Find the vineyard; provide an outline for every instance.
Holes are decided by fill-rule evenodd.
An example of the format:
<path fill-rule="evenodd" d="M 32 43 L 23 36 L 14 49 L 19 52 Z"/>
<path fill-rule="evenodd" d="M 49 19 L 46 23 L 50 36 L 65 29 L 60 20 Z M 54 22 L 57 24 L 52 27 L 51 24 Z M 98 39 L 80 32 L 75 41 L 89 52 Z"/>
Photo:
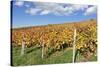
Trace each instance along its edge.
<path fill-rule="evenodd" d="M 64 60 L 66 61 L 57 62 L 60 63 L 70 63 L 72 62 L 72 58 L 73 42 L 75 42 L 75 56 L 74 61 L 77 62 L 90 61 L 91 59 L 92 61 L 96 60 L 97 54 L 97 25 L 96 20 L 86 20 L 88 21 L 76 22 L 69 23 L 57 24 L 50 24 L 42 26 L 25 27 L 21 28 L 16 28 L 12 29 L 12 42 L 11 40 L 12 48 L 12 56 L 15 56 L 14 52 L 15 54 L 18 50 L 18 56 L 21 57 L 21 58 L 28 54 L 28 52 L 32 53 L 31 49 L 36 49 L 39 54 L 39 60 L 43 62 L 44 63 L 39 63 L 37 62 L 36 64 L 42 64 L 46 64 L 47 60 L 46 62 L 45 60 L 50 59 L 50 60 L 47 61 L 53 61 L 52 60 L 56 58 L 49 59 L 52 57 L 52 56 L 57 54 L 58 55 L 62 55 L 62 56 L 64 55 L 63 59 L 61 57 L 56 56 L 59 57 L 56 60 L 59 58 L 60 60 L 60 57 L 63 61 Z M 74 30 L 76 30 L 76 37 L 74 41 L 74 38 Z M 35 55 L 34 51 L 30 58 L 34 57 Z M 17 59 L 17 58 L 14 57 L 12 60 L 13 61 Z M 14 65 L 18 65 L 17 62 L 19 61 L 15 62 L 12 63 L 16 63 L 16 64 Z M 32 60 L 30 64 L 34 64 L 36 63 L 32 62 Z M 94 57 L 96 58 L 92 60 L 92 58 Z M 49 62 L 47 64 L 50 63 L 52 62 Z M 23 60 L 23 59 L 20 60 L 20 61 Z M 55 63 L 58 61 L 54 62 Z M 67 58 L 68 57 L 70 58 Z M 28 62 L 28 59 L 27 60 Z M 23 64 L 24 66 L 24 63 Z"/>

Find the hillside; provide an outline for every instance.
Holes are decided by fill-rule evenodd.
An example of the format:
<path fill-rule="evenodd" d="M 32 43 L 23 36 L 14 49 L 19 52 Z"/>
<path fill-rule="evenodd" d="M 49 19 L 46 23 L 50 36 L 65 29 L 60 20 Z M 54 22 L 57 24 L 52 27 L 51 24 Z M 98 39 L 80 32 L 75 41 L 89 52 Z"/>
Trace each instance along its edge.
<path fill-rule="evenodd" d="M 74 37 L 74 31 L 76 28 L 76 38 L 75 42 L 76 46 L 75 45 L 76 51 L 76 58 L 75 62 L 92 61 L 98 60 L 97 59 L 97 27 L 97 21 L 95 20 L 86 20 L 88 21 L 74 22 L 70 23 L 56 24 L 50 24 L 42 26 L 25 27 L 21 28 L 16 28 L 12 29 L 12 40 L 11 38 L 12 50 L 13 50 L 12 53 L 13 58 L 12 60 L 14 61 L 13 64 L 16 65 L 34 64 L 43 64 L 60 63 L 68 63 L 72 62 L 72 53 Z M 20 56 L 20 52 L 22 48 L 21 49 L 22 43 L 23 42 L 24 42 L 25 48 L 25 52 L 24 56 L 27 57 L 28 59 L 23 59 L 21 57 L 23 56 Z M 80 56 L 80 59 L 77 59 L 77 54 L 79 58 Z M 36 62 L 35 63 L 34 58 L 36 58 Z M 23 61 L 20 63 L 18 63 L 18 61 Z M 31 59 L 30 58 L 34 60 L 28 60 L 29 59 Z M 27 62 L 28 63 L 24 62 L 27 60 Z M 33 58 L 31 57 L 32 55 L 33 57 Z M 19 60 L 17 59 L 18 57 L 19 59 Z M 59 59 L 59 60 L 56 59 L 60 58 Z M 68 50 L 68 54 L 67 52 Z M 33 51 L 33 55 L 32 53 Z M 69 56 L 69 60 L 68 58 Z M 46 59 L 43 59 L 44 58 Z"/>

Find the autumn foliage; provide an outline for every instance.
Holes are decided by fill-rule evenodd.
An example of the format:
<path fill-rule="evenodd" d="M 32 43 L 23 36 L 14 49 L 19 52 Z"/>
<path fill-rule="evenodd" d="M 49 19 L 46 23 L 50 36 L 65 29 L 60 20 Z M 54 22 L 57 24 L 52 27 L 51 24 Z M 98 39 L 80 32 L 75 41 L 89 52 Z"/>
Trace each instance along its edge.
<path fill-rule="evenodd" d="M 24 41 L 26 46 L 29 47 L 34 46 L 36 45 L 40 47 L 43 46 L 45 47 L 48 52 L 48 49 L 52 49 L 53 51 L 62 50 L 65 48 L 73 47 L 73 40 L 74 30 L 76 27 L 76 49 L 78 49 L 79 50 L 81 54 L 85 56 L 87 52 L 88 53 L 89 52 L 94 54 L 95 52 L 96 54 L 97 44 L 97 30 L 96 26 L 97 28 L 96 20 L 90 20 L 86 21 L 72 23 L 56 24 L 55 24 L 43 26 L 26 27 L 24 28 L 16 28 L 12 29 L 12 45 L 19 46 L 21 45 L 22 41 Z"/>

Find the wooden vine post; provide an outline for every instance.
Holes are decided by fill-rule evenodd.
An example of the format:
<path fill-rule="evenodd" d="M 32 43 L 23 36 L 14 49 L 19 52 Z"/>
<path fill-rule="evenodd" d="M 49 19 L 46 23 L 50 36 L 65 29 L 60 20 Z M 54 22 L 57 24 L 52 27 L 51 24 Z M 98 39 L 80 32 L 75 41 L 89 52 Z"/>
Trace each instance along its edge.
<path fill-rule="evenodd" d="M 73 41 L 74 39 L 73 44 L 73 59 L 72 60 L 74 64 L 75 61 L 76 48 L 75 50 L 76 43 L 76 28 L 75 27 L 74 32 Z"/>
<path fill-rule="evenodd" d="M 43 60 L 44 57 L 44 44 L 42 42 L 42 55 L 41 56 Z"/>
<path fill-rule="evenodd" d="M 43 36 L 44 36 L 42 31 L 41 35 L 42 34 L 40 39 L 41 49 L 41 57 L 43 60 L 44 56 L 44 45 Z"/>
<path fill-rule="evenodd" d="M 21 56 L 24 55 L 25 45 L 26 44 L 22 41 L 21 53 Z"/>
<path fill-rule="evenodd" d="M 25 49 L 25 36 L 26 35 L 22 34 L 22 41 L 21 52 L 21 56 L 24 55 L 25 51 L 24 53 Z"/>

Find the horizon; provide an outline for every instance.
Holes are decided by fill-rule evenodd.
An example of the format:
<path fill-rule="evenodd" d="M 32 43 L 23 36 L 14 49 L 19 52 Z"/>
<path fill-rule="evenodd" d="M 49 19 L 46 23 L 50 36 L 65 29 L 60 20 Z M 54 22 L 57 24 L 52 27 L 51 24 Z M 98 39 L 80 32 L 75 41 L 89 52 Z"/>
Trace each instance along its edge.
<path fill-rule="evenodd" d="M 87 20 L 86 20 L 75 22 L 65 22 L 56 24 L 49 24 L 51 25 L 56 25 L 65 24 L 76 23 L 80 23 L 84 22 L 91 21 L 91 19 Z M 15 27 L 13 28 L 12 26 L 12 29 L 17 29 L 24 28 L 37 27 L 44 26 L 42 27 L 50 25 L 48 24 L 46 25 L 39 25 L 35 26 L 37 25 L 33 26 L 25 26 L 21 27 L 23 26 L 19 27 Z M 96 21 L 98 20 L 94 19 L 92 20 Z"/>

